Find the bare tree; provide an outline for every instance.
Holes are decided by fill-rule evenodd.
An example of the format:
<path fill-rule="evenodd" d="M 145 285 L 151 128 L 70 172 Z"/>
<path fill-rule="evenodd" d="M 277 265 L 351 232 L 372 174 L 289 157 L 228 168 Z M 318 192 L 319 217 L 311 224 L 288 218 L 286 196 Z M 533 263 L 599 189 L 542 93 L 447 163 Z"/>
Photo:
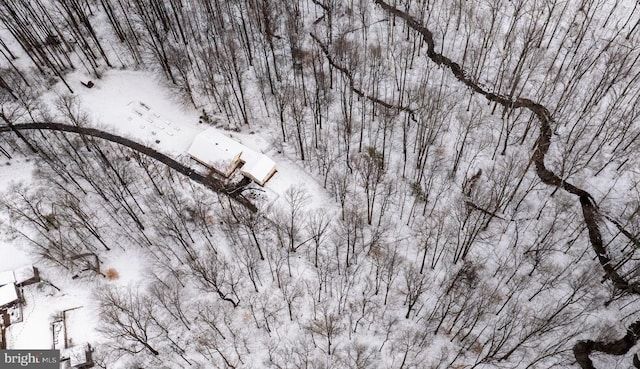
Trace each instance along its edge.
<path fill-rule="evenodd" d="M 146 350 L 156 356 L 160 354 L 156 346 L 158 338 L 162 336 L 154 320 L 155 307 L 139 290 L 119 291 L 113 288 L 106 288 L 99 292 L 96 297 L 100 303 L 100 313 L 102 320 L 102 324 L 98 329 L 104 334 L 120 344 L 114 348 L 134 354 Z"/>
<path fill-rule="evenodd" d="M 331 356 L 334 352 L 335 348 L 332 348 L 332 344 L 337 335 L 338 335 L 344 330 L 343 324 L 339 315 L 333 312 L 326 306 L 322 306 L 318 316 L 310 322 L 306 328 L 311 332 L 320 336 L 326 340 L 326 349 L 325 353 Z"/>

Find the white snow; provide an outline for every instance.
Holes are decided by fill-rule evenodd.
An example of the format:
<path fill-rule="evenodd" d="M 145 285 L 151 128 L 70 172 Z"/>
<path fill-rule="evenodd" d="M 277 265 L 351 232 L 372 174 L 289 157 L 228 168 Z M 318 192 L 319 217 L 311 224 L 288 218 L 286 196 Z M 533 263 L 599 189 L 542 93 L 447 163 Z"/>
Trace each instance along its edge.
<path fill-rule="evenodd" d="M 157 82 L 152 73 L 139 71 L 121 71 L 114 70 L 106 72 L 103 78 L 94 81 L 95 86 L 89 89 L 79 86 L 77 92 L 81 109 L 88 112 L 90 117 L 97 125 L 106 131 L 119 134 L 149 146 L 166 154 L 174 156 L 184 154 L 198 132 L 202 130 L 198 125 L 198 113 L 192 108 L 181 108 L 174 95 Z M 86 80 L 87 77 L 78 72 L 73 75 L 72 79 Z"/>
<path fill-rule="evenodd" d="M 108 273 L 109 268 L 118 274 L 110 279 L 108 283 L 122 285 L 129 285 L 138 284 L 143 279 L 151 260 L 149 256 L 142 251 L 136 248 L 128 249 L 113 249 L 102 258 L 101 272 Z"/>
<path fill-rule="evenodd" d="M 87 322 L 93 322 L 95 318 L 93 315 L 93 309 L 83 306 L 79 306 L 64 312 L 67 332 L 67 346 L 73 346 L 82 343 L 95 340 L 95 331 L 86 328 Z"/>
<path fill-rule="evenodd" d="M 2 260 L 0 269 L 7 271 L 12 270 L 26 264 L 30 264 L 32 260 L 31 256 L 27 252 L 20 248 L 17 242 L 9 242 L 2 240 L 4 241 L 0 241 L 0 260 Z M 0 280 L 3 280 L 3 277 L 0 277 Z"/>
<path fill-rule="evenodd" d="M 2 169 L 0 171 L 0 188 L 7 188 L 13 184 L 25 181 L 30 180 L 33 167 L 33 165 L 29 160 L 19 157 L 14 157 L 10 159 L 3 157 L 2 165 Z"/>
<path fill-rule="evenodd" d="M 35 276 L 35 268 L 31 265 L 27 265 L 18 268 L 14 270 L 8 270 L 0 272 L 0 286 L 5 285 L 12 283 L 19 285 L 34 278 Z"/>

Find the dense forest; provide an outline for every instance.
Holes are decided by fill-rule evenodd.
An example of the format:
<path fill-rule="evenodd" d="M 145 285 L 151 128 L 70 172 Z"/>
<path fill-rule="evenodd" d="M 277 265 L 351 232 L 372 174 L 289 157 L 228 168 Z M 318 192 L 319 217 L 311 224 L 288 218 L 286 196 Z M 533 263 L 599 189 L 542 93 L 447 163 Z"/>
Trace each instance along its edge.
<path fill-rule="evenodd" d="M 34 158 L 34 180 L 9 188 L 0 198 L 6 222 L 2 227 L 2 237 L 23 243 L 51 269 L 72 274 L 86 267 L 86 255 L 104 255 L 117 248 L 143 250 L 150 265 L 144 283 L 127 287 L 111 285 L 98 271 L 83 278 L 93 285 L 100 315 L 95 360 L 101 368 L 586 368 L 640 367 L 636 344 L 640 321 L 640 156 L 640 3 L 629 0 L 291 0 L 0 0 L 0 155 L 7 160 L 18 157 Z M 95 119 L 78 103 L 69 73 L 82 70 L 98 83 L 107 72 L 124 69 L 153 71 L 190 108 L 202 112 L 210 123 L 226 130 L 264 135 L 284 158 L 297 162 L 333 201 L 318 204 L 303 184 L 287 189 L 275 203 L 267 203 L 227 179 L 208 179 L 188 171 L 188 158 L 160 159 L 92 129 Z M 55 85 L 65 90 L 53 101 L 41 97 Z"/>

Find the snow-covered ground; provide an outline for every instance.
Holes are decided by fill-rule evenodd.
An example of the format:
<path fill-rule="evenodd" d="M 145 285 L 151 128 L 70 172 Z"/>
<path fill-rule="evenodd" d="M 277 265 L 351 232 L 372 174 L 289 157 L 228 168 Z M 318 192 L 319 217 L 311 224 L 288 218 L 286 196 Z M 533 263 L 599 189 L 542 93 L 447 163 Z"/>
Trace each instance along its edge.
<path fill-rule="evenodd" d="M 79 81 L 87 81 L 90 77 L 80 72 L 72 73 L 68 80 L 77 81 L 76 92 L 81 109 L 89 114 L 90 121 L 97 127 L 126 137 L 149 146 L 175 158 L 185 156 L 189 147 L 197 135 L 212 126 L 199 122 L 201 113 L 190 105 L 186 105 L 162 84 L 158 80 L 150 71 L 108 70 L 100 80 L 93 80 L 95 84 L 93 88 L 89 89 L 81 85 Z M 221 133 L 230 137 L 257 152 L 265 154 L 276 162 L 277 173 L 266 183 L 264 191 L 268 194 L 271 202 L 282 196 L 287 189 L 293 186 L 305 186 L 317 207 L 329 200 L 321 185 L 292 159 L 278 152 L 271 144 L 272 139 L 270 130 L 254 131 L 247 133 L 232 132 L 220 129 Z M 57 94 L 65 93 L 64 87 L 59 83 L 49 97 L 52 102 Z"/>
<path fill-rule="evenodd" d="M 77 90 L 77 94 L 82 109 L 89 113 L 90 120 L 97 126 L 114 133 L 130 138 L 147 145 L 167 154 L 179 155 L 184 154 L 196 135 L 203 129 L 202 125 L 198 126 L 199 113 L 192 108 L 181 106 L 171 93 L 161 86 L 152 73 L 139 71 L 132 71 L 110 70 L 99 80 L 93 80 L 95 84 L 93 88 L 89 89 L 80 85 Z M 84 81 L 89 79 L 78 72 L 70 76 L 71 80 Z M 62 86 L 58 86 L 59 93 L 64 93 Z"/>
<path fill-rule="evenodd" d="M 146 299 L 159 297 L 142 288 L 154 272 L 167 280 L 155 280 L 185 304 L 186 321 L 174 315 L 178 304 L 156 305 L 163 331 L 154 336 L 165 360 L 185 348 L 185 361 L 209 354 L 208 363 L 238 359 L 235 367 L 494 367 L 541 367 L 575 365 L 570 349 L 579 339 L 614 340 L 638 316 L 636 304 L 613 291 L 592 251 L 577 197 L 541 182 L 530 158 L 540 140 L 536 115 L 503 104 L 487 104 L 485 97 L 503 95 L 540 101 L 553 115 L 554 132 L 545 165 L 563 180 L 590 191 L 602 212 L 637 228 L 637 160 L 610 151 L 625 146 L 633 153 L 637 124 L 626 117 L 634 115 L 630 76 L 637 72 L 637 50 L 627 46 L 637 42 L 636 9 L 631 1 L 595 3 L 549 2 L 548 7 L 522 2 L 461 2 L 457 8 L 446 2 L 407 2 L 405 10 L 434 33 L 430 44 L 420 32 L 408 30 L 407 22 L 385 10 L 380 2 L 337 2 L 328 8 L 309 2 L 284 17 L 273 17 L 274 44 L 268 48 L 254 13 L 229 3 L 229 14 L 217 14 L 223 22 L 247 14 L 244 36 L 225 29 L 226 43 L 203 37 L 202 44 L 178 40 L 181 11 L 193 17 L 193 24 L 219 27 L 189 2 L 175 11 L 176 19 L 163 19 L 175 38 L 167 41 L 170 63 L 198 61 L 187 70 L 197 104 L 209 100 L 212 109 L 223 111 L 239 131 L 216 130 L 275 160 L 278 172 L 264 187 L 250 186 L 264 217 L 236 213 L 221 200 L 172 177 L 155 192 L 144 175 L 132 170 L 138 208 L 145 223 L 127 227 L 126 211 L 98 209 L 91 215 L 112 248 L 109 252 L 100 249 L 101 270 L 108 278 L 42 273 L 47 282 L 25 288 L 24 322 L 13 325 L 7 333 L 11 347 L 51 347 L 54 338 L 49 324 L 67 310 L 69 345 L 96 338 L 97 307 L 90 290 L 118 287 L 124 299 L 135 299 L 128 289 L 139 291 Z M 127 67 L 107 70 L 99 80 L 79 71 L 64 76 L 93 126 L 119 134 L 186 162 L 185 154 L 194 137 L 210 126 L 198 122 L 201 111 L 185 102 L 184 93 L 160 81 L 158 70 L 168 68 L 148 52 L 143 63 L 128 63 L 128 52 L 113 42 Z M 618 228 L 601 218 L 602 240 L 626 266 L 638 259 L 634 250 L 622 258 L 615 248 L 634 249 Z M 0 244 L 0 271 L 40 261 L 21 252 L 21 243 Z M 13 180 L 29 180 L 29 163 L 0 159 L 0 189 Z M 113 30 L 98 5 L 94 21 L 106 46 Z M 302 188 L 310 198 L 300 209 L 287 202 L 289 188 Z M 201 287 L 191 262 L 206 259 L 208 276 Z M 156 40 L 136 23 L 130 32 L 147 44 Z M 265 2 L 264 17 L 280 14 L 284 3 Z M 317 173 L 344 204 L 342 209 L 310 172 Z M 67 90 L 59 82 L 46 97 L 50 105 Z M 144 346 L 134 360 L 154 362 L 153 349 Z M 301 39 L 279 37 L 296 26 Z M 446 58 L 455 62 L 469 81 L 463 80 Z M 333 351 L 323 342 L 335 333 Z M 401 109 L 382 109 L 380 102 L 396 105 Z M 80 84 L 91 79 L 96 85 L 89 90 Z M 155 67 L 156 73 L 126 69 Z M 176 185 L 185 192 L 166 196 Z M 81 201 L 101 201 L 92 193 Z M 28 60 L 21 56 L 17 63 L 26 69 Z M 207 87 L 221 87 L 205 98 Z M 92 235 L 73 235 L 84 242 Z M 290 21 L 293 14 L 300 16 L 299 24 Z M 214 311 L 207 317 L 201 305 Z M 20 49 L 11 39 L 8 47 Z"/>
<path fill-rule="evenodd" d="M 67 339 L 71 339 L 75 342 L 85 342 L 95 339 L 94 327 L 97 320 L 95 309 L 91 304 L 92 300 L 91 296 L 92 290 L 89 284 L 81 281 L 74 281 L 67 275 L 49 276 L 46 270 L 41 276 L 44 281 L 39 283 L 23 287 L 22 292 L 25 303 L 22 307 L 22 322 L 12 324 L 7 330 L 7 348 L 16 349 L 51 349 L 54 345 L 52 322 L 61 319 L 63 312 L 72 309 L 74 319 L 67 324 Z M 53 286 L 58 287 L 60 291 L 56 290 Z"/>
<path fill-rule="evenodd" d="M 111 70 L 90 89 L 78 85 L 76 91 L 81 110 L 88 113 L 90 124 L 101 129 L 127 137 L 176 158 L 184 155 L 197 134 L 211 126 L 199 123 L 199 113 L 191 107 L 182 105 L 148 72 Z M 45 282 L 22 288 L 25 304 L 22 309 L 23 321 L 12 325 L 7 331 L 7 347 L 17 349 L 46 349 L 54 347 L 54 339 L 60 340 L 64 333 L 57 331 L 59 338 L 55 338 L 52 323 L 62 318 L 63 311 L 66 319 L 67 342 L 69 346 L 93 341 L 96 335 L 95 328 L 98 322 L 97 307 L 91 294 L 92 283 L 81 279 L 72 280 L 70 274 L 47 275 L 46 270 L 42 277 Z M 322 186 L 299 165 L 270 146 L 271 138 L 263 132 L 242 133 L 220 131 L 256 151 L 267 155 L 276 161 L 277 172 L 263 188 L 254 185 L 257 191 L 265 196 L 256 197 L 257 201 L 264 201 L 265 208 L 271 206 L 290 187 L 304 188 L 311 199 L 310 207 L 322 207 L 331 201 Z M 107 285 L 124 286 L 134 286 L 142 280 L 151 262 L 146 254 L 136 249 L 115 248 L 101 259 L 101 271 L 110 277 L 104 281 Z M 0 247 L 0 271 L 13 269 L 28 264 L 37 263 L 37 258 L 24 252 L 20 240 L 15 243 L 1 242 Z M 20 182 L 29 183 L 32 165 L 23 159 L 6 159 L 5 168 L 0 173 L 0 189 Z M 87 77 L 77 72 L 68 77 L 70 81 L 86 81 Z M 59 84 L 47 97 L 53 102 L 56 94 L 65 92 Z M 56 342 L 55 347 L 63 347 L 64 343 Z M 49 283 L 61 290 L 56 290 Z"/>
<path fill-rule="evenodd" d="M 0 271 L 13 270 L 22 266 L 31 264 L 33 262 L 33 258 L 22 248 L 17 245 L 18 240 L 14 243 L 9 241 L 3 240 L 0 243 Z"/>

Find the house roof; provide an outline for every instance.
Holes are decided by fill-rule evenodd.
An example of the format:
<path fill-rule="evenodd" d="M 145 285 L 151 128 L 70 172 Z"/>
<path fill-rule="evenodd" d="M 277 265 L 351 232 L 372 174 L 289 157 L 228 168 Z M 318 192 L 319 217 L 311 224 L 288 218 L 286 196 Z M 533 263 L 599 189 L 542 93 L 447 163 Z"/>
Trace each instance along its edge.
<path fill-rule="evenodd" d="M 1 286 L 13 283 L 19 285 L 34 278 L 36 276 L 34 267 L 32 265 L 28 265 L 16 269 L 13 271 L 4 271 L 0 272 L 0 286 Z"/>
<path fill-rule="evenodd" d="M 14 273 L 13 271 L 4 271 L 0 272 L 0 286 L 11 284 L 15 282 L 15 278 Z"/>
<path fill-rule="evenodd" d="M 248 149 L 238 142 L 218 132 L 214 129 L 208 129 L 197 135 L 191 146 L 188 148 L 188 154 L 199 161 L 216 169 L 222 172 L 227 172 L 234 159 Z"/>
<path fill-rule="evenodd" d="M 14 270 L 13 272 L 15 279 L 15 283 L 19 285 L 32 279 L 36 277 L 35 270 L 33 266 L 31 265 L 27 265 Z"/>
<path fill-rule="evenodd" d="M 11 283 L 12 284 L 7 284 L 1 287 L 0 288 L 0 307 L 5 306 L 18 301 L 18 295 L 17 290 L 15 284 Z"/>
<path fill-rule="evenodd" d="M 242 168 L 242 173 L 252 178 L 262 184 L 266 181 L 271 174 L 275 168 L 275 162 L 267 156 L 262 154 L 258 154 L 253 157 L 250 161 L 248 160 Z"/>
<path fill-rule="evenodd" d="M 199 161 L 223 173 L 227 173 L 230 170 L 234 160 L 239 156 L 244 163 L 241 171 L 244 175 L 250 177 L 262 185 L 268 179 L 270 174 L 275 170 L 275 162 L 265 155 L 250 149 L 238 142 L 223 134 L 219 133 L 216 129 L 211 128 L 204 131 L 197 136 L 188 150 L 188 154 Z"/>

